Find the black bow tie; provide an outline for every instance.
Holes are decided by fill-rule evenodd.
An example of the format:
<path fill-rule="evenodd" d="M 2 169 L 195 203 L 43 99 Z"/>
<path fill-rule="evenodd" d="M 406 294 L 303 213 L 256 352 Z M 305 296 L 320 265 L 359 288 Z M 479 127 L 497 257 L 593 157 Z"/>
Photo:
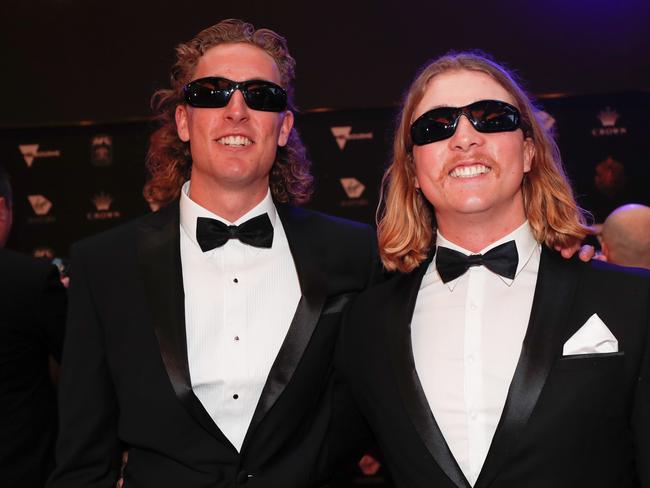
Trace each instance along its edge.
<path fill-rule="evenodd" d="M 237 239 L 246 244 L 257 247 L 268 248 L 272 247 L 273 237 L 273 227 L 267 214 L 265 213 L 238 225 L 228 225 L 218 220 L 209 218 L 201 217 L 197 217 L 196 235 L 197 241 L 203 252 L 206 252 L 215 248 L 223 245 L 230 239 Z"/>
<path fill-rule="evenodd" d="M 474 254 L 468 256 L 460 252 L 444 247 L 438 246 L 436 256 L 436 267 L 444 284 L 462 275 L 472 266 L 484 266 L 488 269 L 506 278 L 513 279 L 515 276 L 518 263 L 518 255 L 516 246 L 514 241 L 509 241 L 494 248 L 483 254 Z"/>

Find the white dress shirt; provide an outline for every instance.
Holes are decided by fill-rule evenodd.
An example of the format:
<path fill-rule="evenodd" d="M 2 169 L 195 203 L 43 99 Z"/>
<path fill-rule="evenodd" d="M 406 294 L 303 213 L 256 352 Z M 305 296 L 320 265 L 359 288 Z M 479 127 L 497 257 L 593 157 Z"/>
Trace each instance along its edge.
<path fill-rule="evenodd" d="M 189 182 L 182 187 L 180 202 L 180 241 L 188 355 L 192 389 L 219 428 L 239 452 L 272 365 L 286 335 L 301 296 L 299 281 L 286 236 L 269 191 L 263 201 L 235 222 L 231 223 L 207 210 L 189 198 Z M 196 240 L 196 217 L 207 217 L 219 220 L 229 225 L 237 225 L 266 212 L 274 228 L 272 248 L 255 248 L 232 238 L 222 246 L 203 253 Z"/>
<path fill-rule="evenodd" d="M 511 280 L 500 276 L 481 266 L 470 267 L 464 275 L 445 284 L 438 274 L 434 258 L 423 277 L 416 303 L 412 323 L 412 344 L 416 369 L 430 407 L 449 447 L 465 476 L 473 487 L 482 468 L 503 409 L 507 394 L 520 354 L 530 315 L 539 265 L 541 247 L 535 240 L 529 225 L 526 221 L 519 229 L 479 251 L 483 253 L 510 240 L 515 240 L 519 258 L 515 277 Z M 450 242 L 438 232 L 437 244 L 468 255 L 472 252 Z"/>

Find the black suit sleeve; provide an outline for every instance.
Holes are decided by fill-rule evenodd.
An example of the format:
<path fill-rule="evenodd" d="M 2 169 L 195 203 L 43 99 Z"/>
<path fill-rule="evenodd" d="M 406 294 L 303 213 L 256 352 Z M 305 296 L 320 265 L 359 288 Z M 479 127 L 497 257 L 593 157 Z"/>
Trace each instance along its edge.
<path fill-rule="evenodd" d="M 329 435 L 329 452 L 333 453 L 332 462 L 334 466 L 344 463 L 356 463 L 372 443 L 372 436 L 370 430 L 353 397 L 350 387 L 345 378 L 343 366 L 343 331 L 345 327 L 347 313 L 342 313 L 342 322 L 334 358 L 334 391 L 333 412 Z M 368 227 L 367 243 L 369 247 L 368 254 L 368 274 L 366 284 L 366 289 L 382 281 L 383 277 L 383 267 L 378 255 L 376 234 L 373 228 Z"/>
<path fill-rule="evenodd" d="M 385 279 L 385 271 L 379 255 L 376 231 L 373 227 L 368 227 L 369 231 L 368 241 L 370 258 L 369 263 L 370 267 L 368 280 L 366 285 L 366 289 L 381 282 Z"/>
<path fill-rule="evenodd" d="M 50 271 L 45 280 L 43 288 L 37 305 L 36 320 L 43 335 L 45 344 L 50 355 L 60 364 L 63 345 L 64 335 L 64 327 L 66 314 L 67 296 L 66 291 L 60 281 L 60 276 L 58 271 L 54 266 L 50 266 Z"/>
<path fill-rule="evenodd" d="M 372 443 L 372 435 L 366 421 L 358 407 L 346 378 L 344 366 L 344 328 L 349 326 L 346 319 L 348 314 L 345 314 L 335 353 L 335 388 L 334 411 L 331 429 L 331 448 L 337 455 L 334 461 L 336 465 L 342 462 L 356 462 Z"/>
<path fill-rule="evenodd" d="M 56 451 L 56 468 L 47 485 L 51 488 L 60 487 L 108 488 L 115 486 L 117 475 L 115 460 L 119 458 L 119 445 L 117 433 L 118 406 L 115 391 L 110 377 L 104 342 L 104 332 L 95 308 L 91 279 L 92 274 L 85 268 L 82 254 L 73 250 L 69 296 L 70 302 L 59 392 L 60 430 Z"/>
<path fill-rule="evenodd" d="M 646 302 L 647 308 L 646 319 L 647 327 L 646 325 L 645 350 L 644 357 L 638 377 L 638 382 L 635 395 L 635 401 L 632 416 L 632 426 L 634 433 L 636 444 L 636 459 L 638 475 L 641 482 L 641 487 L 646 488 L 650 488 L 650 290 Z"/>

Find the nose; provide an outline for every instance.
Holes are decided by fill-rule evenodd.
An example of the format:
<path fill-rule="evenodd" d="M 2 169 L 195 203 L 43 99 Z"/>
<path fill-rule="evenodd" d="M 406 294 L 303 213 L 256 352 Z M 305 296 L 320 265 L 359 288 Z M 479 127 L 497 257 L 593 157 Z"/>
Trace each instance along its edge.
<path fill-rule="evenodd" d="M 482 145 L 484 140 L 483 134 L 477 131 L 465 115 L 461 115 L 457 123 L 455 132 L 449 140 L 450 147 L 455 150 L 466 151 Z"/>
<path fill-rule="evenodd" d="M 232 95 L 228 103 L 224 109 L 224 117 L 231 122 L 235 123 L 239 123 L 248 119 L 249 118 L 248 107 L 245 102 L 242 92 L 239 90 L 235 90 Z"/>

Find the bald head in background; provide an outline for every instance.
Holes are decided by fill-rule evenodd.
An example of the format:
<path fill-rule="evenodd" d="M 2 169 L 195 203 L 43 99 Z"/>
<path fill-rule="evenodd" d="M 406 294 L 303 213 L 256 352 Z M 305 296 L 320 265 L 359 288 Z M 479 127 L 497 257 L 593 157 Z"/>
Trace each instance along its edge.
<path fill-rule="evenodd" d="M 650 269 L 650 207 L 638 204 L 628 204 L 615 209 L 607 218 L 603 225 L 601 236 L 602 251 L 608 261 L 619 265 L 641 267 Z"/>

